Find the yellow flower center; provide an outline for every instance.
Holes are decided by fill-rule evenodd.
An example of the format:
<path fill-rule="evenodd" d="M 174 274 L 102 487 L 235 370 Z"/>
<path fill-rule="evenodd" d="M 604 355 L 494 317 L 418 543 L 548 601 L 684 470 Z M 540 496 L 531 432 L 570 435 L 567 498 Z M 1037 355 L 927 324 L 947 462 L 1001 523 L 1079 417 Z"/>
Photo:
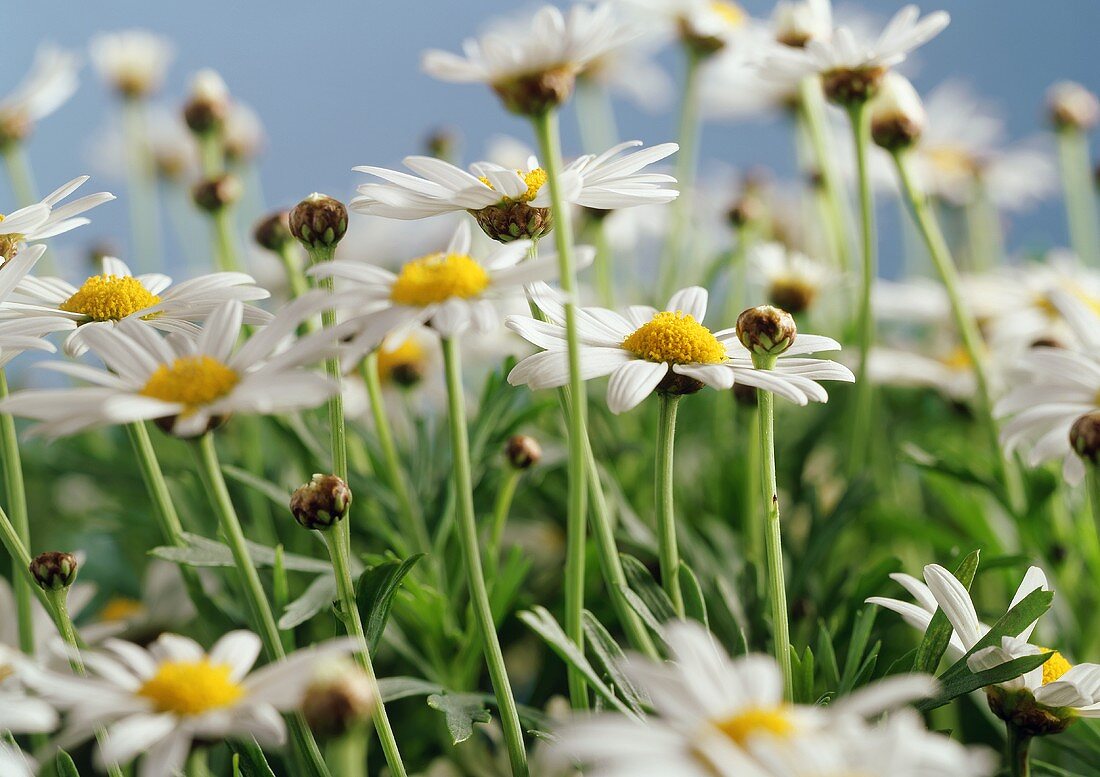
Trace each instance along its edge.
<path fill-rule="evenodd" d="M 658 312 L 652 320 L 637 329 L 623 341 L 622 348 L 648 361 L 660 363 L 687 364 L 714 364 L 723 362 L 726 358 L 726 350 L 708 329 L 699 323 L 691 315 L 678 312 Z"/>
<path fill-rule="evenodd" d="M 122 596 L 116 596 L 107 601 L 100 613 L 100 619 L 104 621 L 125 621 L 143 613 L 145 608 L 140 601 Z"/>
<path fill-rule="evenodd" d="M 170 365 L 161 365 L 153 373 L 139 393 L 162 401 L 184 404 L 189 409 L 211 403 L 229 393 L 239 382 L 239 376 L 235 371 L 209 355 L 179 357 Z"/>
<path fill-rule="evenodd" d="M 1045 652 L 1051 653 L 1051 657 L 1042 665 L 1042 686 L 1057 681 L 1067 672 L 1073 667 L 1058 651 L 1047 648 L 1040 648 Z"/>
<path fill-rule="evenodd" d="M 224 664 L 214 664 L 206 657 L 199 661 L 162 662 L 155 674 L 137 690 L 137 694 L 153 701 L 158 712 L 166 712 L 184 716 L 191 716 L 232 705 L 244 696 L 245 690 L 231 678 L 231 666 Z"/>
<path fill-rule="evenodd" d="M 391 300 L 399 304 L 421 307 L 442 302 L 455 297 L 465 299 L 476 297 L 489 286 L 490 278 L 488 273 L 478 262 L 468 255 L 437 253 L 413 260 L 404 265 L 391 290 Z"/>
<path fill-rule="evenodd" d="M 1052 321 L 1062 320 L 1061 312 L 1048 293 L 1037 294 L 1034 300 L 1034 305 Z M 1070 294 L 1100 316 L 1100 298 L 1093 297 L 1086 293 L 1078 287 L 1066 284 L 1061 288 Z"/>
<path fill-rule="evenodd" d="M 795 726 L 786 709 L 782 707 L 766 708 L 754 708 L 745 709 L 726 719 L 714 722 L 714 726 L 740 747 L 745 747 L 752 737 L 763 734 L 783 738 L 793 733 Z"/>
<path fill-rule="evenodd" d="M 24 234 L 12 233 L 4 234 L 0 233 L 0 258 L 5 262 L 14 257 L 17 246 L 24 240 Z M 4 215 L 0 213 L 0 222 L 4 221 Z"/>
<path fill-rule="evenodd" d="M 972 362 L 968 352 L 961 346 L 956 346 L 953 350 L 941 359 L 942 363 L 950 369 L 960 371 L 968 371 L 972 369 Z"/>
<path fill-rule="evenodd" d="M 411 367 L 415 368 L 420 366 L 425 358 L 425 352 L 421 345 L 413 338 L 407 338 L 392 350 L 387 350 L 386 344 L 378 350 L 377 359 L 377 366 L 379 377 L 384 383 L 391 380 L 396 370 Z"/>
<path fill-rule="evenodd" d="M 548 180 L 548 175 L 544 169 L 540 167 L 526 172 L 519 170 L 516 171 L 523 179 L 528 188 L 527 191 L 515 200 L 507 197 L 502 198 L 504 201 L 509 202 L 515 201 L 528 202 L 532 201 L 537 195 L 542 186 L 546 184 Z M 481 177 L 478 179 L 489 188 L 495 191 L 495 189 L 487 177 Z"/>
<path fill-rule="evenodd" d="M 747 19 L 747 15 L 743 8 L 737 4 L 728 0 L 713 0 L 709 7 L 712 13 L 720 17 L 724 23 L 731 27 L 739 27 L 745 24 Z"/>
<path fill-rule="evenodd" d="M 971 154 L 960 148 L 945 146 L 927 149 L 924 154 L 934 168 L 943 173 L 955 175 L 972 175 L 977 172 L 978 164 Z"/>
<path fill-rule="evenodd" d="M 134 277 L 110 275 L 90 276 L 77 292 L 59 306 L 61 310 L 84 315 L 95 321 L 118 321 L 160 302 L 160 297 L 149 292 L 143 284 Z"/>

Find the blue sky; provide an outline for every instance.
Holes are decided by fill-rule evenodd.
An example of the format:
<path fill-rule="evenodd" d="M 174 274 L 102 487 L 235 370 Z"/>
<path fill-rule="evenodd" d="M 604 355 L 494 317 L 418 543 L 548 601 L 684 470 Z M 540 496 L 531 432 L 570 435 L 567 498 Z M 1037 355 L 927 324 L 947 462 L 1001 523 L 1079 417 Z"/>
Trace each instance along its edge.
<path fill-rule="evenodd" d="M 272 204 L 290 204 L 314 189 L 348 197 L 358 177 L 349 170 L 355 164 L 396 165 L 402 156 L 419 151 L 427 129 L 444 123 L 462 130 L 467 159 L 479 157 L 489 136 L 507 132 L 529 141 L 527 124 L 504 113 L 486 88 L 438 83 L 419 72 L 419 52 L 428 47 L 454 48 L 495 14 L 512 12 L 516 4 L 481 0 L 403 0 L 306 4 L 284 0 L 190 0 L 183 2 L 136 0 L 42 0 L 18 4 L 18 34 L 5 34 L 0 94 L 21 77 L 39 41 L 48 40 L 80 49 L 94 32 L 144 26 L 175 39 L 178 51 L 164 97 L 176 102 L 192 72 L 207 65 L 221 71 L 234 93 L 261 113 L 270 141 L 261 167 L 266 199 Z M 949 77 L 961 77 L 1002 107 L 1011 136 L 1018 139 L 1042 130 L 1042 96 L 1049 83 L 1070 77 L 1100 92 L 1100 71 L 1095 62 L 1095 33 L 1100 27 L 1100 4 L 1094 0 L 1060 0 L 1038 3 L 1022 0 L 945 0 L 938 5 L 952 13 L 953 23 L 919 58 L 913 80 L 923 92 Z M 107 120 L 113 104 L 89 68 L 77 97 L 40 127 L 28 148 L 41 190 L 91 168 L 91 134 Z M 791 168 L 790 135 L 768 122 L 707 127 L 701 157 L 737 167 L 765 165 L 787 173 Z M 1060 203 L 1054 202 L 1013 220 L 1011 244 L 1031 246 L 1066 242 Z M 653 116 L 624 105 L 618 115 L 624 134 L 653 143 L 673 138 L 673 116 Z M 124 204 L 115 203 L 96 213 L 94 225 L 69 237 L 70 244 L 127 233 Z M 886 16 L 904 4 L 896 0 L 876 0 L 862 5 Z M 566 153 L 578 150 L 572 122 L 566 121 Z M 771 2 L 745 2 L 750 13 L 766 14 Z M 103 182 L 104 187 L 122 188 L 121 179 Z"/>

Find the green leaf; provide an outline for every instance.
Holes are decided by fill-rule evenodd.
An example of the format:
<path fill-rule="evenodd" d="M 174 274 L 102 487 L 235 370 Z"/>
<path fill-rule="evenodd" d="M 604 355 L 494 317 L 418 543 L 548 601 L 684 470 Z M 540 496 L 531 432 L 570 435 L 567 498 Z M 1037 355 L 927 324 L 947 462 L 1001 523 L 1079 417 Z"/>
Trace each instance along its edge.
<path fill-rule="evenodd" d="M 402 581 L 424 554 L 420 553 L 411 556 L 401 561 L 395 560 L 385 561 L 370 568 L 360 576 L 357 589 L 357 602 L 363 618 L 366 637 L 372 651 L 376 649 L 387 621 L 394 597 L 401 586 Z"/>
<path fill-rule="evenodd" d="M 621 554 L 622 565 L 629 586 L 645 603 L 649 610 L 659 623 L 664 623 L 677 617 L 674 607 L 667 593 L 659 586 L 643 563 L 636 558 L 627 554 Z"/>
<path fill-rule="evenodd" d="M 685 562 L 681 561 L 678 568 L 678 576 L 683 598 L 686 617 L 697 621 L 709 629 L 709 623 L 705 599 L 698 579 L 693 570 Z"/>
<path fill-rule="evenodd" d="M 55 758 L 55 766 L 58 777 L 80 777 L 79 772 L 73 760 L 69 754 L 63 750 L 59 750 Z"/>
<path fill-rule="evenodd" d="M 640 596 L 627 586 L 621 585 L 620 590 L 627 603 L 642 620 L 645 624 L 656 636 L 660 637 L 663 632 L 663 627 Z"/>
<path fill-rule="evenodd" d="M 474 723 L 490 723 L 491 714 L 484 704 L 482 696 L 475 694 L 460 694 L 444 693 L 430 695 L 427 700 L 428 706 L 444 713 L 453 744 L 458 744 L 472 737 Z"/>
<path fill-rule="evenodd" d="M 876 608 L 866 608 L 858 612 L 849 643 L 843 672 L 838 690 L 842 695 L 850 692 L 856 685 L 857 680 L 865 664 L 864 655 L 871 633 L 876 614 Z"/>
<path fill-rule="evenodd" d="M 334 575 L 330 574 L 318 575 L 298 598 L 288 604 L 278 622 L 278 627 L 282 630 L 289 630 L 309 620 L 323 610 L 330 608 L 339 595 Z"/>
<path fill-rule="evenodd" d="M 624 652 L 594 615 L 586 609 L 583 613 L 583 626 L 589 645 L 598 658 L 611 682 L 634 711 L 640 715 L 644 712 L 643 708 L 651 703 L 644 690 L 635 685 L 622 669 L 625 658 Z"/>
<path fill-rule="evenodd" d="M 263 751 L 255 741 L 255 740 L 230 741 L 230 746 L 240 756 L 239 763 L 239 771 L 242 777 L 276 777 L 267 761 Z"/>
<path fill-rule="evenodd" d="M 814 703 L 814 655 L 809 645 L 805 649 L 803 655 L 799 656 L 796 648 L 792 645 L 790 649 L 792 668 L 792 674 L 794 701 L 801 703 Z"/>
<path fill-rule="evenodd" d="M 817 645 L 817 662 L 824 674 L 824 681 L 827 688 L 832 689 L 838 688 L 840 684 L 840 673 L 831 635 L 826 626 L 824 621 L 819 621 L 819 627 Z"/>
<path fill-rule="evenodd" d="M 1035 655 L 1025 656 L 977 673 L 971 672 L 969 669 L 948 681 L 944 681 L 940 691 L 937 695 L 918 704 L 917 709 L 921 711 L 927 711 L 940 707 L 958 697 L 988 686 L 1009 681 L 1042 665 L 1054 654 L 1048 652 Z"/>
<path fill-rule="evenodd" d="M 155 557 L 176 563 L 199 567 L 235 567 L 231 551 L 227 545 L 201 536 L 184 532 L 182 536 L 187 544 L 183 547 L 169 546 L 156 547 L 149 553 Z M 331 573 L 331 564 L 327 561 L 294 554 L 284 554 L 283 563 L 286 570 L 319 573 Z M 271 567 L 275 565 L 276 553 L 274 548 L 254 542 L 246 542 L 250 558 L 257 567 Z"/>
<path fill-rule="evenodd" d="M 390 702 L 414 696 L 420 696 L 439 695 L 445 692 L 443 686 L 419 678 L 398 676 L 394 677 L 380 678 L 377 682 L 381 697 L 384 702 Z"/>
<path fill-rule="evenodd" d="M 912 672 L 934 674 L 941 659 L 949 644 L 953 629 L 944 611 L 938 607 L 931 620 L 917 651 Z M 971 586 L 979 565 L 980 549 L 975 549 L 963 559 L 953 574 L 968 591 Z"/>
<path fill-rule="evenodd" d="M 231 480 L 235 481 L 261 494 L 270 500 L 284 512 L 287 512 L 290 499 L 290 492 L 276 484 L 253 474 L 243 469 L 229 465 L 222 465 L 221 469 L 224 475 Z"/>

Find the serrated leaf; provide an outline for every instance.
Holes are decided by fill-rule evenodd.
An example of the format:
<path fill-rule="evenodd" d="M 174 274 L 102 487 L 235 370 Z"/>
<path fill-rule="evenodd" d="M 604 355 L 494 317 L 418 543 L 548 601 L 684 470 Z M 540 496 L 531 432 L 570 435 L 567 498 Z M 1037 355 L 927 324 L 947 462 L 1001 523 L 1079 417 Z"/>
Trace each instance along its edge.
<path fill-rule="evenodd" d="M 278 627 L 282 630 L 289 630 L 307 621 L 323 610 L 329 608 L 339 596 L 335 578 L 332 574 L 317 576 L 313 581 L 299 597 L 288 604 L 278 622 Z"/>
<path fill-rule="evenodd" d="M 671 600 L 668 595 L 657 583 L 643 563 L 636 558 L 627 554 L 621 554 L 623 569 L 629 586 L 645 603 L 649 610 L 660 624 L 677 618 L 676 612 Z"/>
<path fill-rule="evenodd" d="M 644 712 L 643 707 L 650 705 L 650 699 L 643 689 L 636 686 L 622 668 L 626 658 L 622 649 L 595 616 L 586 609 L 583 613 L 583 626 L 588 643 L 600 662 L 611 682 L 634 711 L 640 715 Z"/>
<path fill-rule="evenodd" d="M 989 669 L 976 673 L 969 670 L 948 681 L 944 681 L 940 691 L 937 695 L 918 704 L 917 709 L 921 711 L 928 711 L 944 705 L 958 697 L 988 686 L 1009 681 L 1042 665 L 1054 654 L 1050 652 L 1021 657 Z"/>
<path fill-rule="evenodd" d="M 677 572 L 681 589 L 686 617 L 702 624 L 709 629 L 709 623 L 705 599 L 698 579 L 693 570 L 685 562 L 681 561 Z"/>
<path fill-rule="evenodd" d="M 931 620 L 917 651 L 912 672 L 930 674 L 935 672 L 949 644 L 953 629 L 945 612 L 938 607 Z M 980 549 L 975 549 L 963 559 L 953 574 L 968 591 L 971 586 L 979 565 Z"/>
<path fill-rule="evenodd" d="M 402 581 L 424 554 L 413 555 L 401 561 L 391 560 L 380 563 L 366 570 L 359 578 L 356 594 L 357 603 L 362 615 L 366 637 L 372 651 L 376 649 L 388 618 L 394 597 L 401 586 Z"/>
<path fill-rule="evenodd" d="M 456 694 L 444 693 L 430 695 L 427 699 L 428 706 L 444 713 L 447 726 L 454 744 L 458 744 L 472 737 L 474 723 L 489 723 L 492 715 L 484 705 L 481 695 L 473 694 Z"/>

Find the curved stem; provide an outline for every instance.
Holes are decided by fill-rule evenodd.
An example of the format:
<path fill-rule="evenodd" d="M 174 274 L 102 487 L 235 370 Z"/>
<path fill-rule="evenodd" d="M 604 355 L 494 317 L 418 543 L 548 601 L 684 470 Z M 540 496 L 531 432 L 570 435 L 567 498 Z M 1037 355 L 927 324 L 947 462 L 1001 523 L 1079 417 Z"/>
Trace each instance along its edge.
<path fill-rule="evenodd" d="M 557 113 L 548 112 L 532 118 L 551 189 L 551 205 L 555 226 L 553 232 L 559 260 L 559 281 L 565 296 L 565 321 L 569 370 L 568 439 L 569 456 L 567 462 L 568 491 L 566 541 L 564 629 L 569 638 L 583 651 L 584 640 L 583 623 L 587 497 L 586 472 L 583 459 L 586 438 L 586 390 L 580 369 L 580 347 L 576 321 L 577 287 L 570 205 L 564 199 L 559 179 L 562 166 Z M 588 708 L 586 684 L 581 673 L 570 664 L 568 675 L 571 702 L 574 708 Z"/>
<path fill-rule="evenodd" d="M 14 419 L 10 414 L 4 413 L 0 415 L 0 447 L 2 451 L 5 494 L 13 528 L 21 544 L 29 554 L 30 536 L 25 486 L 17 434 Z M 20 649 L 29 655 L 34 651 L 33 615 L 31 605 L 33 583 L 24 576 L 15 574 L 13 582 Z M 9 395 L 6 372 L 0 368 L 0 401 Z"/>
<path fill-rule="evenodd" d="M 655 465 L 656 509 L 660 568 L 663 587 L 668 594 L 679 617 L 684 618 L 684 604 L 679 579 L 679 556 L 677 542 L 673 494 L 674 470 L 674 448 L 677 411 L 680 397 L 674 394 L 660 393 L 657 443 Z"/>
<path fill-rule="evenodd" d="M 522 777 L 528 774 L 527 758 L 517 708 L 507 674 L 484 579 L 473 499 L 469 445 L 459 350 L 456 340 L 444 338 L 442 342 L 447 391 L 456 505 L 457 535 L 462 552 L 473 614 L 496 698 L 513 776 Z"/>
<path fill-rule="evenodd" d="M 1075 251 L 1085 264 L 1095 266 L 1100 262 L 1100 228 L 1097 221 L 1096 201 L 1091 182 L 1091 165 L 1089 157 L 1088 139 L 1081 130 L 1067 128 L 1057 132 L 1059 155 L 1071 242 Z"/>
<path fill-rule="evenodd" d="M 1010 722 L 1005 724 L 1007 732 L 1005 757 L 1011 777 L 1030 777 L 1030 765 L 1029 752 L 1031 736 L 1023 732 L 1016 726 Z"/>

